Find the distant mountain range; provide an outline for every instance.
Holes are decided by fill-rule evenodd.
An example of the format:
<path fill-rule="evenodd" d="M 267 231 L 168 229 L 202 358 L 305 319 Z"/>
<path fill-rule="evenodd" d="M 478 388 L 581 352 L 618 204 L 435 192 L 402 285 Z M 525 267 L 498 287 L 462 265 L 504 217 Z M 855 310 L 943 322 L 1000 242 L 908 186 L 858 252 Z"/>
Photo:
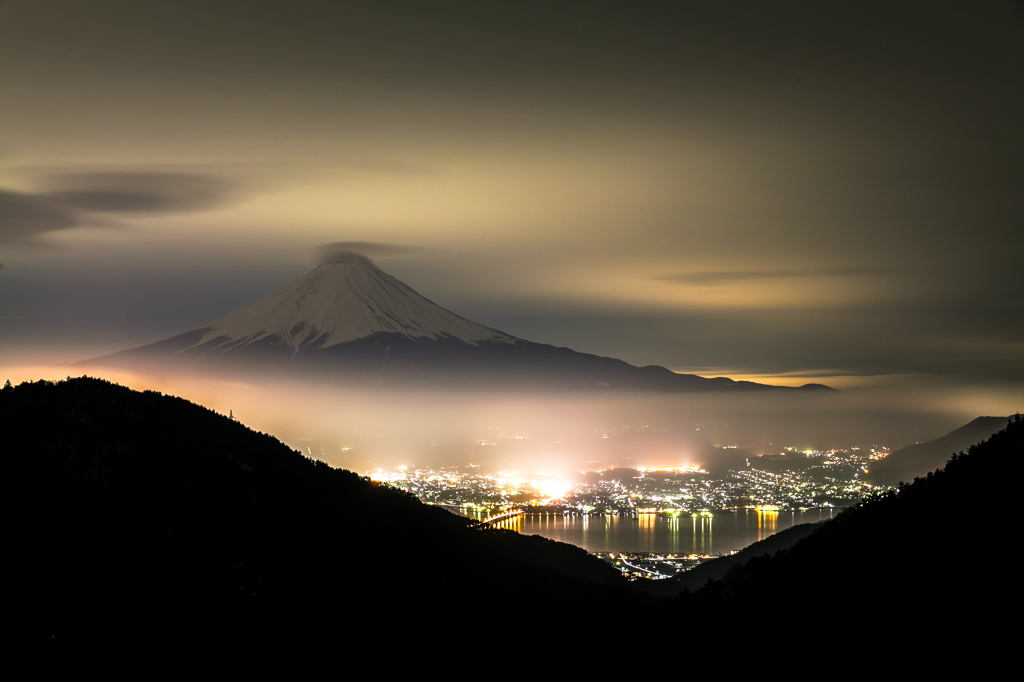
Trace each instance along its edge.
<path fill-rule="evenodd" d="M 207 371 L 251 371 L 388 384 L 420 384 L 435 387 L 462 386 L 589 390 L 625 389 L 674 392 L 776 390 L 833 390 L 820 384 L 808 384 L 798 388 L 769 386 L 750 382 L 675 373 L 661 366 L 636 367 L 622 361 L 525 340 L 467 320 L 437 305 L 358 254 L 344 252 L 279 291 L 208 325 L 159 342 L 79 363 L 87 365 L 135 366 L 154 363 Z"/>
<path fill-rule="evenodd" d="M 874 483 L 894 485 L 901 481 L 910 482 L 916 477 L 925 475 L 929 472 L 943 467 L 952 454 L 966 450 L 970 447 L 1006 427 L 1008 418 L 985 416 L 976 418 L 969 423 L 939 438 L 930 441 L 914 444 L 894 451 L 884 459 L 872 465 L 869 469 L 868 479 Z"/>

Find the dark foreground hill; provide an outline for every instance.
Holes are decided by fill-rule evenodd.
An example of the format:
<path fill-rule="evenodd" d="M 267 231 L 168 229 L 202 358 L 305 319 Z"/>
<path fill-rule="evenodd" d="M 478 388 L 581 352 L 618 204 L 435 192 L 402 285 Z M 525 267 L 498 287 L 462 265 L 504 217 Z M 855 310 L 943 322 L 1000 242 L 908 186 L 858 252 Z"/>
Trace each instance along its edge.
<path fill-rule="evenodd" d="M 1017 541 L 1011 530 L 1021 462 L 1024 455 L 1024 423 L 1018 414 L 1001 432 L 950 459 L 945 467 L 887 494 L 875 496 L 846 511 L 785 551 L 753 559 L 732 569 L 722 580 L 711 581 L 695 593 L 684 593 L 672 609 L 705 613 L 713 623 L 770 621 L 791 626 L 828 625 L 843 633 L 871 633 L 877 647 L 883 647 L 895 657 L 916 656 L 922 666 L 932 655 L 944 660 L 974 655 L 976 666 L 990 665 L 1000 654 L 999 643 L 1014 632 L 1003 617 L 1019 597 L 1019 569 L 1011 556 Z"/>
<path fill-rule="evenodd" d="M 475 665 L 489 664 L 484 678 L 520 677 L 537 668 L 509 652 L 556 649 L 563 666 L 582 671 L 746 670 L 748 664 L 808 671 L 812 663 L 900 664 L 907 670 L 966 660 L 983 669 L 1001 656 L 999 648 L 1019 592 L 1009 512 L 1024 446 L 1024 423 L 1017 417 L 1002 431 L 930 475 L 844 512 L 786 549 L 732 566 L 723 578 L 673 598 L 657 599 L 622 585 L 615 570 L 570 545 L 470 526 L 466 520 L 353 474 L 307 459 L 274 439 L 185 400 L 84 378 L 55 383 L 38 382 L 0 390 L 0 429 L 4 467 L 6 616 L 20 638 L 88 645 L 104 653 L 138 643 L 179 645 L 199 641 L 219 647 L 221 658 L 234 657 L 239 643 L 346 663 L 373 654 L 411 674 L 441 658 L 465 674 L 481 672 Z"/>
<path fill-rule="evenodd" d="M 5 609 L 27 635 L 76 639 L 96 635 L 97 622 L 110 637 L 228 639 L 266 636 L 382 642 L 396 636 L 425 638 L 458 624 L 452 640 L 475 636 L 562 612 L 585 618 L 601 613 L 626 613 L 642 605 L 613 568 L 573 546 L 510 532 L 472 528 L 467 520 L 395 490 L 301 456 L 271 437 L 182 399 L 85 378 L 56 383 L 29 383 L 0 391 L 0 409 L 8 535 L 5 539 L 8 579 L 15 587 Z"/>

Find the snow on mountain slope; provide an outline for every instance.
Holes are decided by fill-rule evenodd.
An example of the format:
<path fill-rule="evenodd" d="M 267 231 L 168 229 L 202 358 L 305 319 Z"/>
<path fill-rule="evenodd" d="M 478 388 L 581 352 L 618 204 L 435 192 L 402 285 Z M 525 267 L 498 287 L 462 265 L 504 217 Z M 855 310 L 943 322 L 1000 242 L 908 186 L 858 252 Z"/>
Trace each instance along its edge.
<path fill-rule="evenodd" d="M 334 253 L 321 265 L 279 291 L 207 325 L 164 340 L 77 363 L 85 366 L 161 367 L 170 362 L 187 371 L 198 369 L 248 375 L 264 371 L 321 380 L 372 381 L 400 384 L 442 386 L 463 385 L 553 389 L 691 391 L 759 390 L 773 387 L 728 379 L 676 374 L 659 366 L 636 367 L 619 360 L 523 340 L 463 318 L 428 300 L 403 283 L 380 270 L 366 257 L 352 253 Z M 809 384 L 802 389 L 828 388 Z"/>
<path fill-rule="evenodd" d="M 514 344 L 517 338 L 465 319 L 435 304 L 398 280 L 382 271 L 366 257 L 356 254 L 344 254 L 319 266 L 295 282 L 255 303 L 213 322 L 195 346 L 215 342 L 213 348 L 220 350 L 238 348 L 269 337 L 277 337 L 295 353 L 302 347 L 325 348 L 365 337 L 377 332 L 400 333 L 410 338 L 453 339 L 475 345 L 483 340 Z"/>

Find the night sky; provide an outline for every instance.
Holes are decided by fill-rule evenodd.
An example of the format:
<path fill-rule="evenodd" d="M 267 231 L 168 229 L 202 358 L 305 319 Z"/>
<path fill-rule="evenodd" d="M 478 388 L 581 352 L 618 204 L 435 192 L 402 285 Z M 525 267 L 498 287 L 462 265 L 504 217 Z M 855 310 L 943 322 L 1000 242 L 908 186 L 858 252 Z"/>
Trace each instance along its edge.
<path fill-rule="evenodd" d="M 275 291 L 311 268 L 323 243 L 365 241 L 381 266 L 429 298 L 468 318 L 524 338 L 681 371 L 783 383 L 824 382 L 835 386 L 929 384 L 1006 394 L 1010 411 L 1024 391 L 1024 8 L 1009 2 L 729 2 L 685 3 L 368 1 L 364 2 L 142 2 L 7 0 L 0 10 L 0 364 L 71 361 L 147 343 L 199 326 Z"/>

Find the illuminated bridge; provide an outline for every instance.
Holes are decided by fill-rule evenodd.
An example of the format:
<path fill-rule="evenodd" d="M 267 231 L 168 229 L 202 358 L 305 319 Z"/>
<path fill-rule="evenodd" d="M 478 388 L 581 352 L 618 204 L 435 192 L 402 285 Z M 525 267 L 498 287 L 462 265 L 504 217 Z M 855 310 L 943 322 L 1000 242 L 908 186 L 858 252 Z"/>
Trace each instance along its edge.
<path fill-rule="evenodd" d="M 525 513 L 523 509 L 516 509 L 489 517 L 480 521 L 478 525 L 483 526 L 506 519 L 521 515 Z"/>

